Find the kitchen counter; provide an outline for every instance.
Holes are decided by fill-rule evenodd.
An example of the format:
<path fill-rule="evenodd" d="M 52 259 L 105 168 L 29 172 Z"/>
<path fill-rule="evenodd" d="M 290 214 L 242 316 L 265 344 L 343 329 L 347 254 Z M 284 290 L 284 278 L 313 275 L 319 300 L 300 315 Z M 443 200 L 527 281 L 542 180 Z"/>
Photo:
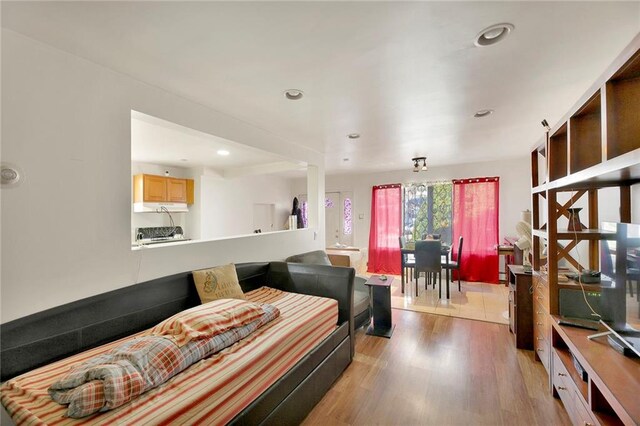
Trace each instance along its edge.
<path fill-rule="evenodd" d="M 195 242 L 195 240 L 187 239 L 181 239 L 179 240 L 171 240 L 159 242 L 147 243 L 140 244 L 136 243 L 131 244 L 132 250 L 149 249 L 147 248 L 164 247 L 174 245 L 181 245 L 189 243 Z"/>

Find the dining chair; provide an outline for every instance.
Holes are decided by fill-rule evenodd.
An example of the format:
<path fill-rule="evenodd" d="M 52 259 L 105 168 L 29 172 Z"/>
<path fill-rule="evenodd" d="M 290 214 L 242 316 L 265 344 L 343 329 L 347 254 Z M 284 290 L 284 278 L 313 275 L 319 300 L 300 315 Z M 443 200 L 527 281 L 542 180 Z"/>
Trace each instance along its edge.
<path fill-rule="evenodd" d="M 414 272 L 416 287 L 416 298 L 418 295 L 418 280 L 421 272 L 425 272 L 425 289 L 427 288 L 427 284 L 433 274 L 438 281 L 440 292 L 442 267 L 441 260 L 441 251 L 442 249 L 440 240 L 415 241 L 415 272 Z"/>
<path fill-rule="evenodd" d="M 451 271 L 451 275 L 453 272 L 456 269 L 458 277 L 458 290 L 461 291 L 460 273 L 461 257 L 463 242 L 463 237 L 460 235 L 458 244 L 457 255 L 454 261 L 452 258 L 448 263 L 443 261 L 442 267 Z M 453 275 L 451 278 L 453 282 Z"/>
<path fill-rule="evenodd" d="M 402 260 L 401 269 L 401 292 L 404 293 L 405 281 L 413 279 L 413 273 L 415 265 L 415 259 L 413 255 L 409 254 L 401 253 L 401 262 Z M 405 237 L 399 237 L 399 244 L 401 250 L 406 248 L 406 241 Z M 402 268 L 403 264 L 405 266 Z"/>

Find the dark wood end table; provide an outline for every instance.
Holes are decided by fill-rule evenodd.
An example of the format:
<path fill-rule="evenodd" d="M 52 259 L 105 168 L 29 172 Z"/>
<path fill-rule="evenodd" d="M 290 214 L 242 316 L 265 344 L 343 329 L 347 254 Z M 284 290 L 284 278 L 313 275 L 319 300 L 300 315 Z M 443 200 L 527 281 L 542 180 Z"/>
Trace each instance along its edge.
<path fill-rule="evenodd" d="M 371 296 L 373 323 L 367 329 L 366 334 L 382 337 L 390 338 L 395 327 L 392 323 L 391 300 L 391 284 L 394 278 L 390 277 L 383 281 L 379 275 L 372 275 L 364 284 L 370 287 Z"/>

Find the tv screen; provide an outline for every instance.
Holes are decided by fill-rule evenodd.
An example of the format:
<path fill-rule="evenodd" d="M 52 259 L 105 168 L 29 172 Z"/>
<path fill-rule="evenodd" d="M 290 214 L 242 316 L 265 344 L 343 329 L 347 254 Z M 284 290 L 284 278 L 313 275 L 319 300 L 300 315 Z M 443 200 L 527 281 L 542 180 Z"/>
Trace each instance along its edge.
<path fill-rule="evenodd" d="M 600 313 L 602 321 L 628 347 L 640 357 L 640 295 L 638 291 L 640 287 L 640 224 L 613 223 L 605 222 L 601 225 L 603 230 L 611 232 L 607 239 L 601 240 L 600 252 L 601 256 L 601 282 Z"/>

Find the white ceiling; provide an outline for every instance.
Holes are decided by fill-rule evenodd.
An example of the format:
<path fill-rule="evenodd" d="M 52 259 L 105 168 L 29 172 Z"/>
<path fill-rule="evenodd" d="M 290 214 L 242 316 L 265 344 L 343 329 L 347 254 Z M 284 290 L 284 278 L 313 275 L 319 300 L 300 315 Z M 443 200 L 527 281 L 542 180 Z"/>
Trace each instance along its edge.
<path fill-rule="evenodd" d="M 293 142 L 325 153 L 327 173 L 358 172 L 409 169 L 411 156 L 427 155 L 429 164 L 443 165 L 524 156 L 543 133 L 539 122 L 544 118 L 554 125 L 640 30 L 640 2 L 161 2 L 2 2 L 2 25 L 6 27 L 124 73 L 260 127 Z M 498 45 L 481 48 L 474 47 L 473 38 L 483 28 L 504 21 L 516 25 L 513 33 Z M 281 93 L 288 88 L 304 89 L 305 97 L 299 101 L 286 101 Z M 475 110 L 491 108 L 496 113 L 484 119 L 472 118 Z M 362 138 L 350 142 L 345 135 L 359 132 Z"/>

